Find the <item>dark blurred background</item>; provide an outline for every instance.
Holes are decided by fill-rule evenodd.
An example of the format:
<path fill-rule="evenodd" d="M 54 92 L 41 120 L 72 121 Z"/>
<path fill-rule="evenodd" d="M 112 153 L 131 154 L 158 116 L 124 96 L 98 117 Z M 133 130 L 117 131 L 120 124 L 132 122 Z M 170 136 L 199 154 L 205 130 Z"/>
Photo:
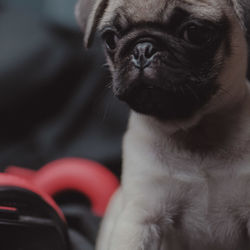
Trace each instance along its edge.
<path fill-rule="evenodd" d="M 114 98 L 111 91 L 107 86 L 110 82 L 110 77 L 107 69 L 104 65 L 105 61 L 100 43 L 98 39 L 90 50 L 85 51 L 82 44 L 83 36 L 77 26 L 74 16 L 74 7 L 77 0 L 0 0 L 0 120 L 0 169 L 2 170 L 9 165 L 15 165 L 35 169 L 39 168 L 49 161 L 64 157 L 82 157 L 92 159 L 103 163 L 120 176 L 121 141 L 122 135 L 126 127 L 128 112 L 127 107 Z"/>

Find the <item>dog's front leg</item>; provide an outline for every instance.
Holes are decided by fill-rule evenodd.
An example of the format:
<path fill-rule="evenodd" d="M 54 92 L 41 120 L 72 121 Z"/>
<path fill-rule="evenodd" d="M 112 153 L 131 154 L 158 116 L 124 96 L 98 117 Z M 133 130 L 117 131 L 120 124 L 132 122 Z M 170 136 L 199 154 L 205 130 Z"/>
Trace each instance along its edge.
<path fill-rule="evenodd" d="M 153 211 L 146 209 L 137 202 L 131 202 L 125 207 L 117 220 L 116 225 L 113 231 L 110 243 L 110 247 L 109 250 L 159 250 L 161 245 L 161 240 L 163 233 L 163 222 L 160 216 L 156 214 L 150 213 Z"/>

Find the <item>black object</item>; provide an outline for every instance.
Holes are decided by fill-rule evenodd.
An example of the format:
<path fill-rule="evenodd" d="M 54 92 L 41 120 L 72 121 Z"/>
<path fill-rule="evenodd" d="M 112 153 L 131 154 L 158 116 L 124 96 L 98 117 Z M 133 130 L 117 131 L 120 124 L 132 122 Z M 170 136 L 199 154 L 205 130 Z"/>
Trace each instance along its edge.
<path fill-rule="evenodd" d="M 17 187 L 0 187 L 0 229 L 1 249 L 8 250 L 16 250 L 20 249 L 27 250 L 74 250 L 70 246 L 66 222 L 60 216 L 53 207 L 48 204 L 42 197 L 28 190 Z"/>
<path fill-rule="evenodd" d="M 18 183 L 14 181 L 12 186 L 4 186 L 0 187 L 0 233 L 1 249 L 8 250 L 93 250 L 97 231 L 100 220 L 100 218 L 91 213 L 89 208 L 79 203 L 67 203 L 61 206 L 65 216 L 65 218 L 57 206 L 50 203 L 40 194 L 26 188 L 18 187 Z"/>

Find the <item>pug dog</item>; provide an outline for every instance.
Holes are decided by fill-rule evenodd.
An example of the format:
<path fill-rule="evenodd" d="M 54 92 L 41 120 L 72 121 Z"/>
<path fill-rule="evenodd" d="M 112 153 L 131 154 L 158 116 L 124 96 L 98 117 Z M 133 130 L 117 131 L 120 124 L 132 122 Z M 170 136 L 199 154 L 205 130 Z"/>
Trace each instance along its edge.
<path fill-rule="evenodd" d="M 250 6 L 249 0 L 91 0 L 79 0 L 76 13 L 80 24 L 85 33 L 84 41 L 86 48 L 90 46 L 98 29 L 102 36 L 108 63 L 113 79 L 113 93 L 131 107 L 131 113 L 123 144 L 123 168 L 121 186 L 112 199 L 101 227 L 96 250 L 250 250 L 250 89 L 246 76 L 248 61 L 247 57 L 248 51 L 247 41 Z"/>

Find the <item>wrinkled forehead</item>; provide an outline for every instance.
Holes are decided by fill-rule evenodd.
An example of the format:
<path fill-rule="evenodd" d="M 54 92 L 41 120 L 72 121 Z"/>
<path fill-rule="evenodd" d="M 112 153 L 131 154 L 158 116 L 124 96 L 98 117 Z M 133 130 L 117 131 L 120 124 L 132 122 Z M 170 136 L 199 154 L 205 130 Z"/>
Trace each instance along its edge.
<path fill-rule="evenodd" d="M 171 14 L 176 8 L 180 8 L 186 11 L 192 15 L 197 18 L 201 18 L 213 21 L 219 20 L 225 13 L 225 9 L 228 9 L 229 5 L 229 0 L 110 0 L 107 9 L 100 26 L 110 23 L 116 14 L 121 19 L 125 17 L 129 17 L 132 22 L 143 22 L 141 21 L 149 22 L 160 21 L 164 22 Z"/>

